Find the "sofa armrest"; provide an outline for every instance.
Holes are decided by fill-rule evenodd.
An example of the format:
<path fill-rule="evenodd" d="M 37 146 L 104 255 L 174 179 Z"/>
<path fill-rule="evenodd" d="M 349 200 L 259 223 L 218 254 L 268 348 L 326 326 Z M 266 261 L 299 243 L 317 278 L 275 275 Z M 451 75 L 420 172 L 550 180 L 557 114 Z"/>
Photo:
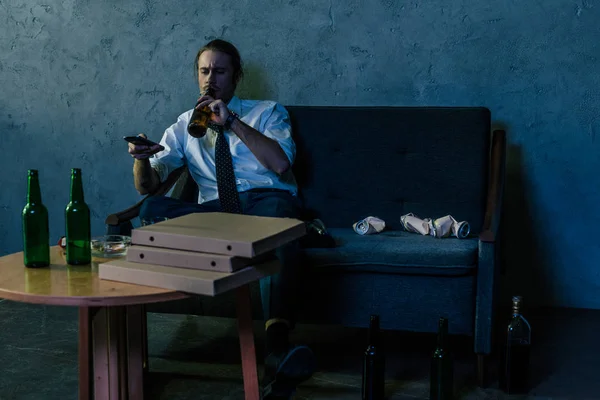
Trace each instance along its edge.
<path fill-rule="evenodd" d="M 141 206 L 146 199 L 151 196 L 165 196 L 178 180 L 182 173 L 186 170 L 187 166 L 183 166 L 178 168 L 170 173 L 165 181 L 161 183 L 157 189 L 132 206 L 124 210 L 108 215 L 105 221 L 106 224 L 116 226 L 129 221 L 138 216 Z"/>
<path fill-rule="evenodd" d="M 489 183 L 483 227 L 479 236 L 479 240 L 483 242 L 495 243 L 500 221 L 505 178 L 506 152 L 506 135 L 504 130 L 494 130 L 492 136 L 492 141 Z"/>
<path fill-rule="evenodd" d="M 475 332 L 474 349 L 478 355 L 490 354 L 492 350 L 492 340 L 494 328 L 496 296 L 497 291 L 499 268 L 497 268 L 499 255 L 497 237 L 500 224 L 505 177 L 506 151 L 506 140 L 505 131 L 501 130 L 493 131 L 490 161 L 490 173 L 485 216 L 481 233 L 479 237 L 479 254 L 476 293 Z"/>

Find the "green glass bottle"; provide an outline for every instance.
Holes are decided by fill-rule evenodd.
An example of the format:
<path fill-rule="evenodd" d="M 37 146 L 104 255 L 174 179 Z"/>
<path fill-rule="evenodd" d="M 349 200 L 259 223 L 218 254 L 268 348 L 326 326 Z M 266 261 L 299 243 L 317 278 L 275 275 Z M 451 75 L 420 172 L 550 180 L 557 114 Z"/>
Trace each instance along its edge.
<path fill-rule="evenodd" d="M 448 333 L 448 320 L 445 318 L 440 318 L 438 331 L 437 346 L 433 354 L 431 362 L 430 395 L 430 400 L 450 400 L 453 396 L 453 362 L 448 347 L 447 339 Z"/>
<path fill-rule="evenodd" d="M 382 345 L 379 315 L 370 315 L 368 345 L 364 353 L 362 384 L 362 400 L 383 400 L 385 388 L 385 358 Z"/>
<path fill-rule="evenodd" d="M 71 177 L 70 200 L 65 210 L 66 233 L 66 259 L 68 264 L 73 265 L 78 265 L 89 264 L 91 261 L 91 235 L 90 212 L 89 208 L 84 201 L 84 195 L 82 182 L 81 169 L 75 168 L 71 170 Z"/>
<path fill-rule="evenodd" d="M 47 267 L 50 263 L 49 226 L 47 209 L 42 203 L 41 194 L 38 175 L 38 171 L 32 169 L 28 171 L 28 182 L 27 203 L 22 212 L 22 221 L 24 252 L 24 263 L 26 267 Z"/>

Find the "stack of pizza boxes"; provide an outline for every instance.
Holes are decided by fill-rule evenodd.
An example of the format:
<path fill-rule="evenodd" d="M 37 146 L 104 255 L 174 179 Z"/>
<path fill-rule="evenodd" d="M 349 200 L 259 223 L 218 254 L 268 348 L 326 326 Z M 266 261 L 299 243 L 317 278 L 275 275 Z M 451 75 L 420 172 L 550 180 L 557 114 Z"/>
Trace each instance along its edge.
<path fill-rule="evenodd" d="M 264 217 L 215 212 L 217 213 L 194 213 L 134 229 L 130 246 L 124 259 L 117 259 L 99 265 L 99 277 L 104 279 L 181 291 L 190 293 L 213 296 L 273 274 L 277 272 L 280 266 L 275 256 L 275 250 L 280 246 L 302 237 L 306 232 L 305 224 L 300 219 Z"/>

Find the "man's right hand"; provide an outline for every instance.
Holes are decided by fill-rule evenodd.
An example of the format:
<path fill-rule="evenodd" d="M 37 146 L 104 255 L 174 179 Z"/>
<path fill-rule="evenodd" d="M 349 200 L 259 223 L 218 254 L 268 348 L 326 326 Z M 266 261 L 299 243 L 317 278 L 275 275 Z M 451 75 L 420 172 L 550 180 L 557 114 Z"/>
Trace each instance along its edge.
<path fill-rule="evenodd" d="M 162 150 L 162 146 L 158 145 L 149 146 L 143 145 L 135 145 L 132 143 L 128 143 L 128 151 L 130 155 L 134 158 L 138 160 L 148 159 L 148 158 Z M 145 134 L 141 133 L 137 136 L 147 138 Z"/>

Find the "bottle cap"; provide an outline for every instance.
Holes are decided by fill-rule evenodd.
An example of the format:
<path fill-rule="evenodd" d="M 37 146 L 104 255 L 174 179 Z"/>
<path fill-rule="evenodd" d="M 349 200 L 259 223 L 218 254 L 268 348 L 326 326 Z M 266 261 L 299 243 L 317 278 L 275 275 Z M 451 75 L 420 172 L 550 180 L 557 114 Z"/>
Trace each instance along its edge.
<path fill-rule="evenodd" d="M 512 304 L 513 312 L 518 313 L 520 312 L 520 309 L 522 305 L 522 296 L 513 296 L 512 299 Z"/>

